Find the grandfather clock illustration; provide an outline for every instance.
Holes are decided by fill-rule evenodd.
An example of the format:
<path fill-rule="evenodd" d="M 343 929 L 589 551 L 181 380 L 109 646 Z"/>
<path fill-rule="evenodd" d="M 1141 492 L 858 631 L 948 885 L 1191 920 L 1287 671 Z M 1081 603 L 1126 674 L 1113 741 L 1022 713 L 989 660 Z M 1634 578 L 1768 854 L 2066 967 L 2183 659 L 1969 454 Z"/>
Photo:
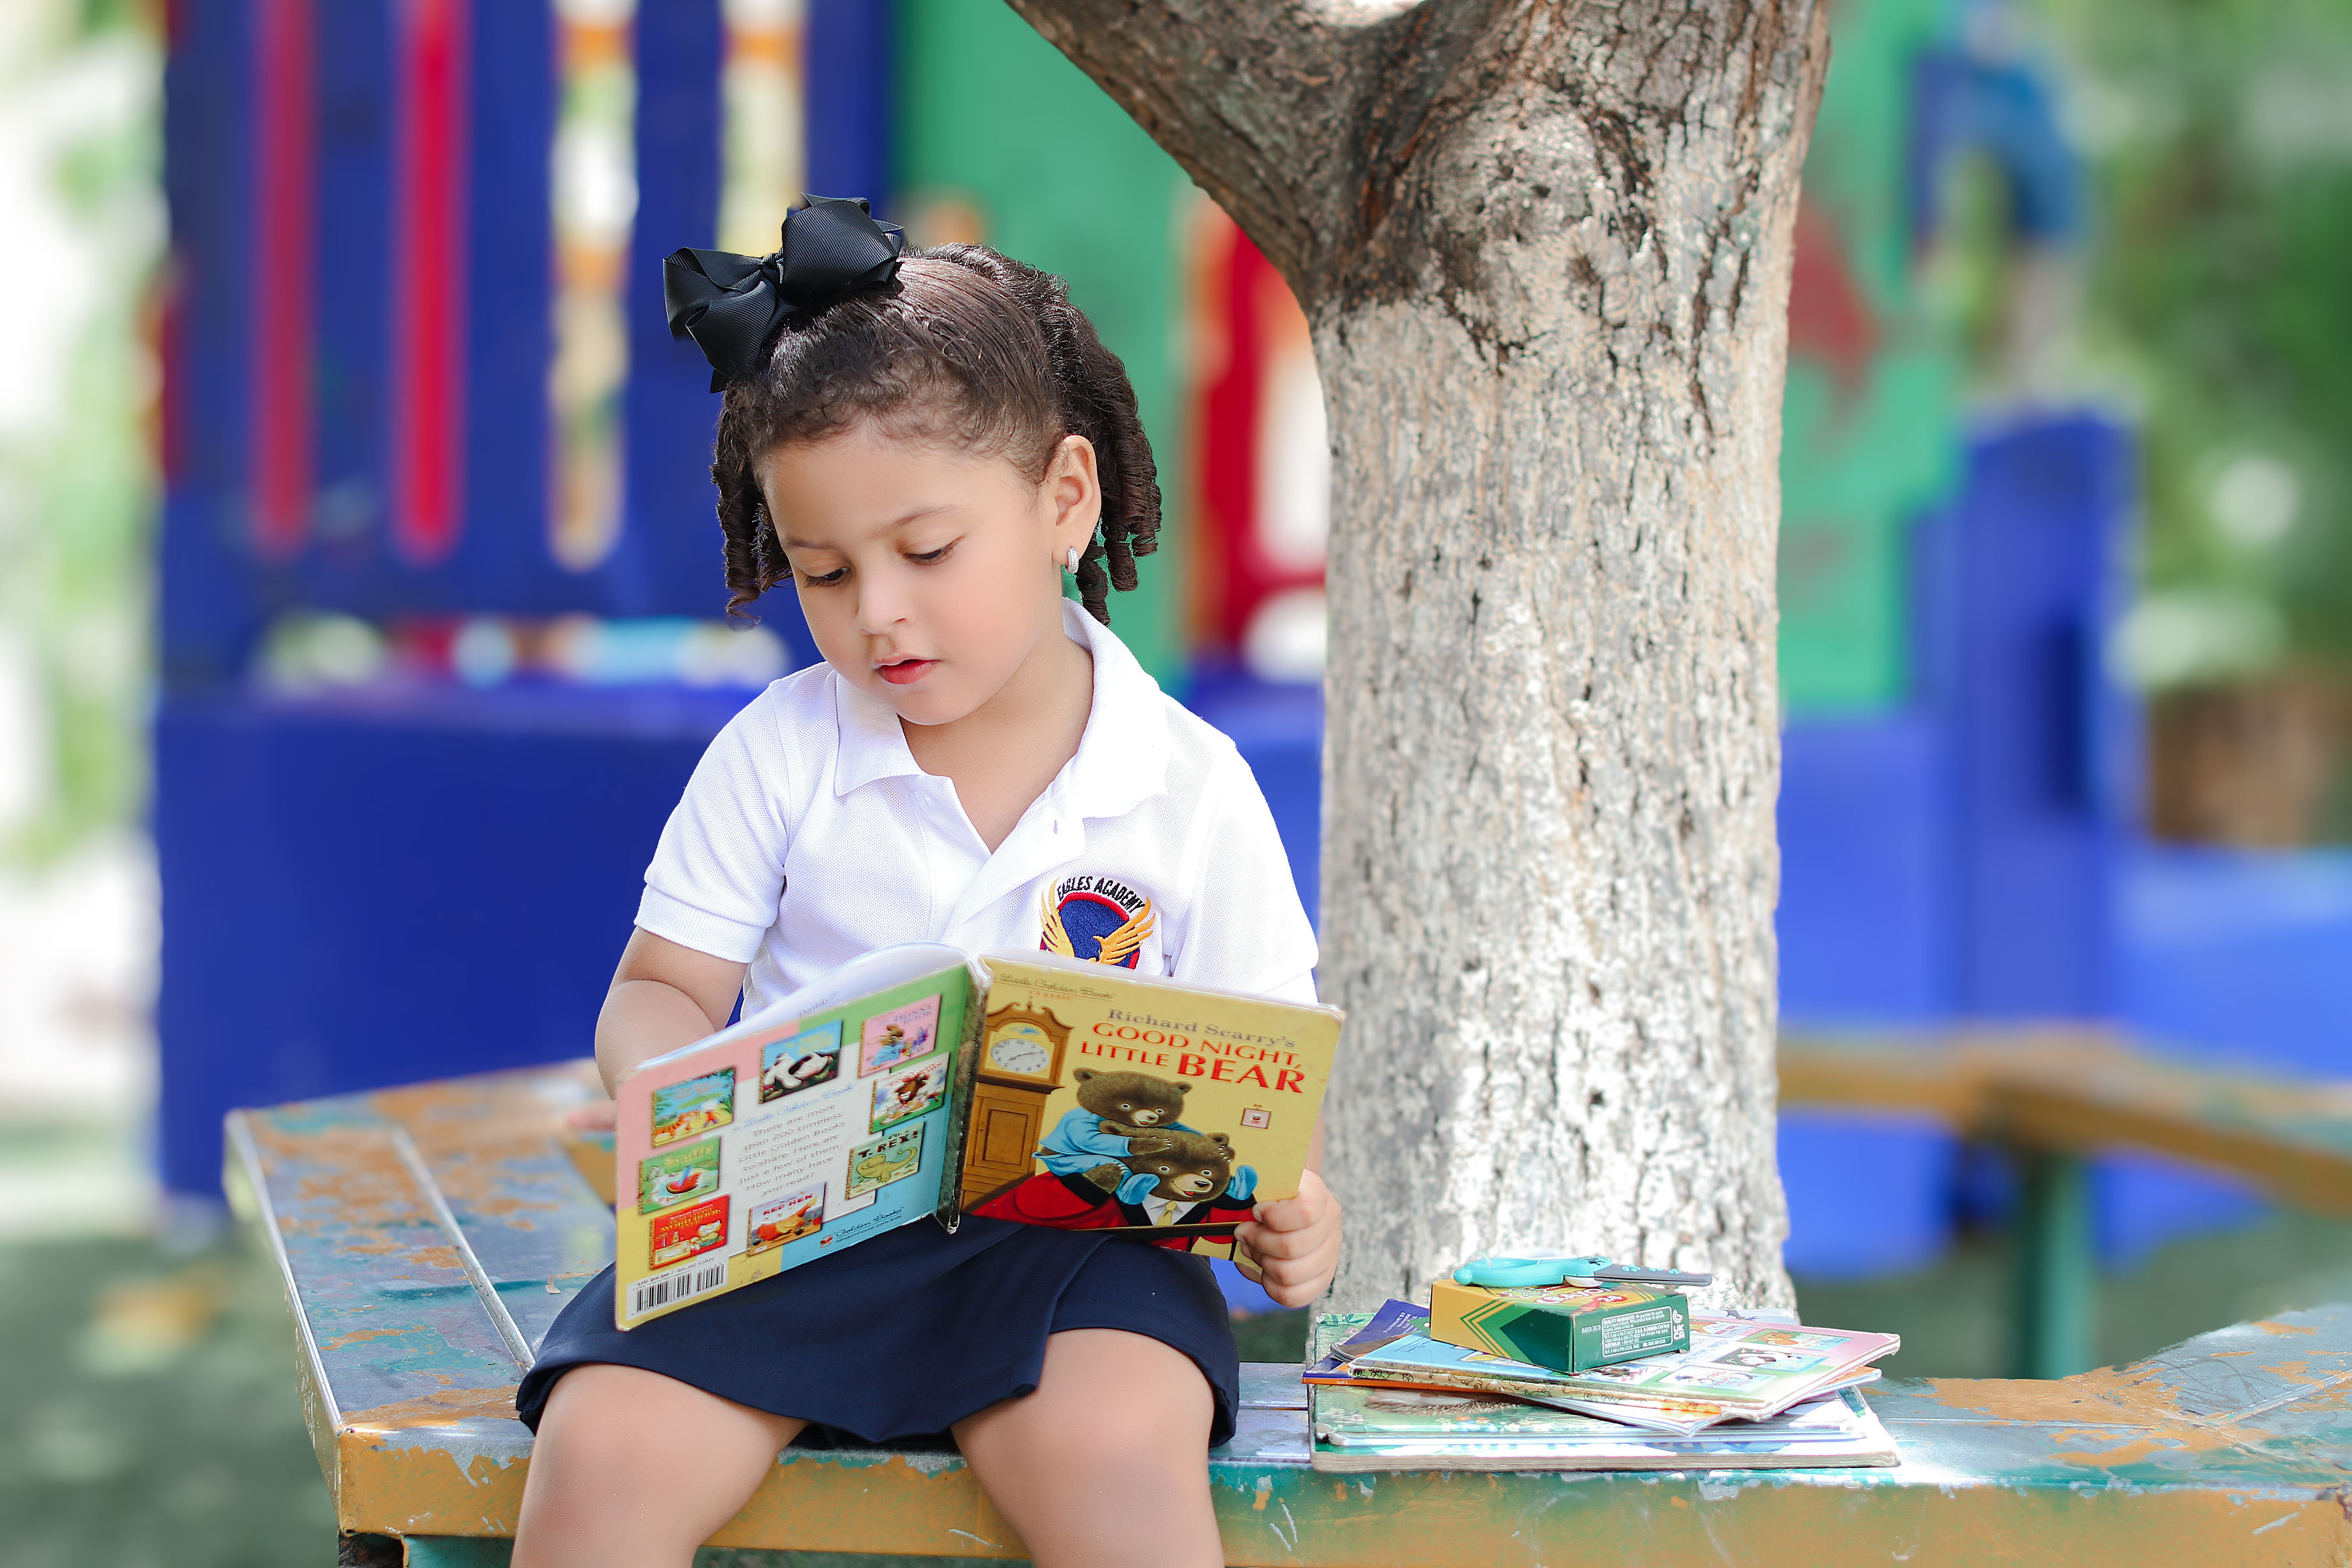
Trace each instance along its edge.
<path fill-rule="evenodd" d="M 1045 1115 L 1047 1100 L 1060 1086 L 1069 1026 L 1044 1009 L 1007 1006 L 987 1014 L 977 1071 L 961 1182 L 961 1202 L 968 1210 L 1034 1173 L 1033 1153 L 1047 1129 Z"/>

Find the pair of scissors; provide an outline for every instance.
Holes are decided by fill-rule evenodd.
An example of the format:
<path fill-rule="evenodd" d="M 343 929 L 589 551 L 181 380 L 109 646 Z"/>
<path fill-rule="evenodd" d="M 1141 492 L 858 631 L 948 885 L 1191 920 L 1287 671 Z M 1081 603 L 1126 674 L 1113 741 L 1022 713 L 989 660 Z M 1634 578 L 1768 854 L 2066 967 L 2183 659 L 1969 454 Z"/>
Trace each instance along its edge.
<path fill-rule="evenodd" d="M 1648 1269 L 1615 1264 L 1606 1257 L 1596 1255 L 1570 1255 L 1532 1250 L 1511 1255 L 1486 1255 L 1470 1260 L 1454 1273 L 1455 1282 L 1479 1286 L 1521 1286 L 1624 1284 L 1699 1288 L 1711 1284 L 1713 1275 L 1664 1269 Z"/>

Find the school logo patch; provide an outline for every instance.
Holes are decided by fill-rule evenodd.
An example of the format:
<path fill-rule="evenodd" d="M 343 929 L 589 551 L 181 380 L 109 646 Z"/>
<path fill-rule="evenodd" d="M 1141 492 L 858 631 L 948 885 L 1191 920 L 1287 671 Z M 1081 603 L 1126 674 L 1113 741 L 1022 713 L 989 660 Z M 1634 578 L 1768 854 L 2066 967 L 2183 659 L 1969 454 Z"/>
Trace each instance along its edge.
<path fill-rule="evenodd" d="M 1155 918 L 1150 899 L 1111 877 L 1080 873 L 1067 878 L 1041 894 L 1041 951 L 1125 968 L 1136 968 L 1143 942 L 1152 931 Z"/>

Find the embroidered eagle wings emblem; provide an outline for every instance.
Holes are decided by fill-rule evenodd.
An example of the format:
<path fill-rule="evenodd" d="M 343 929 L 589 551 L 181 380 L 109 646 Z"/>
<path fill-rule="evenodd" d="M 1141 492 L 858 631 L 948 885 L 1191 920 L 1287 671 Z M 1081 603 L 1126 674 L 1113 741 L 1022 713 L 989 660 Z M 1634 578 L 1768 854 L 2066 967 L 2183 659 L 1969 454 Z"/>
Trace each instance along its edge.
<path fill-rule="evenodd" d="M 1140 908 L 1118 926 L 1100 937 L 1095 952 L 1081 954 L 1076 950 L 1077 942 L 1097 940 L 1083 932 L 1075 940 L 1066 926 L 1049 889 L 1041 894 L 1041 948 L 1066 957 L 1085 958 L 1108 965 L 1132 966 L 1139 949 L 1153 929 L 1155 917 L 1150 900 L 1147 898 Z"/>

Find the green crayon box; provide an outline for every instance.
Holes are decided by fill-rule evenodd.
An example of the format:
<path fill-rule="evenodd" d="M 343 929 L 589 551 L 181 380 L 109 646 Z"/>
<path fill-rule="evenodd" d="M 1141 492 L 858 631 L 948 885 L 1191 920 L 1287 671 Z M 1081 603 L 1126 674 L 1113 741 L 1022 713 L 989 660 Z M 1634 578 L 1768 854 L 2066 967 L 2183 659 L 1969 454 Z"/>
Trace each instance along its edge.
<path fill-rule="evenodd" d="M 1636 1285 L 1496 1287 L 1468 1286 L 1444 1278 L 1433 1283 L 1429 1335 L 1443 1342 L 1570 1373 L 1652 1355 L 1686 1351 L 1689 1344 L 1689 1304 L 1678 1291 Z"/>

